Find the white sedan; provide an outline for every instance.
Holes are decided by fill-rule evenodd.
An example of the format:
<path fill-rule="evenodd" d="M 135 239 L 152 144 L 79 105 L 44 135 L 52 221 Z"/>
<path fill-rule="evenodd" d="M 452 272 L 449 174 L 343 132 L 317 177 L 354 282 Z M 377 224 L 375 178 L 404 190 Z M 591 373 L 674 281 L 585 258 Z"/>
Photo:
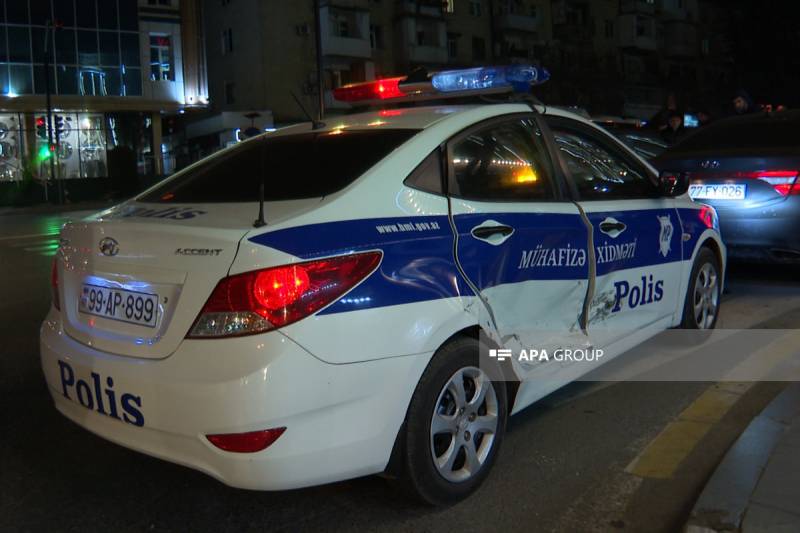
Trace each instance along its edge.
<path fill-rule="evenodd" d="M 659 176 L 648 164 L 606 132 L 579 116 L 523 102 L 463 106 L 393 107 L 282 129 L 238 144 L 192 166 L 133 199 L 79 223 L 66 224 L 52 274 L 53 305 L 41 329 L 41 362 L 56 408 L 80 426 L 123 446 L 202 471 L 233 487 L 263 490 L 293 489 L 387 471 L 426 502 L 446 505 L 472 493 L 486 477 L 501 445 L 507 418 L 559 387 L 669 327 L 713 328 L 717 320 L 726 257 L 713 209 L 690 201 L 681 176 Z M 546 348 L 602 350 L 602 359 L 513 361 L 505 380 L 488 377 L 498 355 Z M 341 99 L 393 102 L 420 96 L 396 80 L 383 80 L 339 90 Z M 431 83 L 430 91 L 447 92 L 447 85 Z"/>

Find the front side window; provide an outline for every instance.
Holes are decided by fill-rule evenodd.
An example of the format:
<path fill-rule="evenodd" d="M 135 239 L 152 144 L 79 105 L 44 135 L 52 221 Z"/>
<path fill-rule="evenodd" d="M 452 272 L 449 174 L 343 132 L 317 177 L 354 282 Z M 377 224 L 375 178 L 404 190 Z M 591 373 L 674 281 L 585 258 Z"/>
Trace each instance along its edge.
<path fill-rule="evenodd" d="M 555 198 L 550 162 L 539 130 L 534 121 L 527 117 L 485 127 L 470 134 L 453 145 L 450 164 L 452 169 L 451 191 L 457 196 L 482 201 L 508 201 L 551 200 Z"/>
<path fill-rule="evenodd" d="M 583 200 L 605 200 L 647 198 L 658 197 L 658 188 L 645 169 L 630 162 L 629 158 L 622 156 L 611 142 L 605 143 L 599 136 L 589 135 L 581 131 L 552 125 L 553 134 L 561 156 L 565 162 Z"/>

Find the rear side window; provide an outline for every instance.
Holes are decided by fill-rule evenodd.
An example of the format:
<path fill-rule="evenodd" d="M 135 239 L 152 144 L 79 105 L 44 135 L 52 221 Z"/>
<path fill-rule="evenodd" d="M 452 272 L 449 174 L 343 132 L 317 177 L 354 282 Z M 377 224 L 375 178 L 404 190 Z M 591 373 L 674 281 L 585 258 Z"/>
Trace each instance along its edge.
<path fill-rule="evenodd" d="M 555 196 L 550 161 L 539 129 L 532 119 L 522 118 L 486 126 L 471 133 L 453 144 L 451 165 L 452 171 L 451 189 L 454 195 L 480 201 L 514 201 L 553 200 Z"/>
<path fill-rule="evenodd" d="M 203 203 L 224 203 L 258 201 L 260 182 L 265 181 L 265 201 L 295 200 L 327 196 L 344 188 L 414 135 L 417 130 L 382 130 L 384 131 L 317 132 L 278 137 L 268 137 L 243 143 L 168 181 L 140 200 L 147 202 Z"/>

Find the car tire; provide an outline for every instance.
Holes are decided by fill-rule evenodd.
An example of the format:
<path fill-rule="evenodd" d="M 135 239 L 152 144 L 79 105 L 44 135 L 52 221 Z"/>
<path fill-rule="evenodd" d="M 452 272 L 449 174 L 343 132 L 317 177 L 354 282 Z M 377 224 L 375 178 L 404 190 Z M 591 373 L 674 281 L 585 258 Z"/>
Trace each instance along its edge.
<path fill-rule="evenodd" d="M 399 442 L 403 447 L 402 466 L 398 480 L 410 496 L 429 505 L 448 505 L 466 498 L 476 490 L 487 477 L 501 446 L 506 427 L 508 409 L 505 383 L 491 381 L 489 374 L 479 367 L 479 340 L 467 337 L 459 337 L 440 348 L 434 356 L 420 379 L 411 400 Z M 462 390 L 457 389 L 460 381 Z"/>
<path fill-rule="evenodd" d="M 719 261 L 715 253 L 706 246 L 699 250 L 693 266 L 687 289 L 683 311 L 682 321 L 680 327 L 684 329 L 705 330 L 711 330 L 715 328 L 719 316 L 722 280 L 722 274 Z"/>

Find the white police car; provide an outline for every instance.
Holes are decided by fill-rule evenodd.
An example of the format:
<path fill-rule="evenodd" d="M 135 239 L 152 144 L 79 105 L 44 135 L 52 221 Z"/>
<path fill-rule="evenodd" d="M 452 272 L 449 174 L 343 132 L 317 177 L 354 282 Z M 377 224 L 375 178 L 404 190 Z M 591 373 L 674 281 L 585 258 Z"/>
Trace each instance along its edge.
<path fill-rule="evenodd" d="M 477 347 L 515 350 L 545 345 L 602 348 L 605 361 L 669 327 L 713 328 L 718 315 L 725 256 L 713 210 L 689 200 L 684 179 L 657 176 L 653 168 L 599 127 L 569 112 L 520 103 L 464 106 L 398 107 L 290 127 L 249 140 L 190 167 L 139 196 L 83 222 L 65 225 L 52 277 L 54 304 L 41 329 L 41 362 L 56 407 L 71 420 L 105 438 L 142 452 L 200 470 L 231 486 L 267 490 L 290 489 L 389 471 L 429 503 L 448 503 L 468 495 L 484 480 L 500 448 L 508 416 L 594 367 L 555 361 L 511 365 L 518 381 L 491 381 Z M 459 96 L 504 92 L 511 85 L 529 87 L 542 71 L 518 67 L 440 73 L 425 81 L 382 80 L 338 90 L 340 99 L 399 102 L 449 93 Z M 256 219 L 261 193 L 265 225 Z"/>

